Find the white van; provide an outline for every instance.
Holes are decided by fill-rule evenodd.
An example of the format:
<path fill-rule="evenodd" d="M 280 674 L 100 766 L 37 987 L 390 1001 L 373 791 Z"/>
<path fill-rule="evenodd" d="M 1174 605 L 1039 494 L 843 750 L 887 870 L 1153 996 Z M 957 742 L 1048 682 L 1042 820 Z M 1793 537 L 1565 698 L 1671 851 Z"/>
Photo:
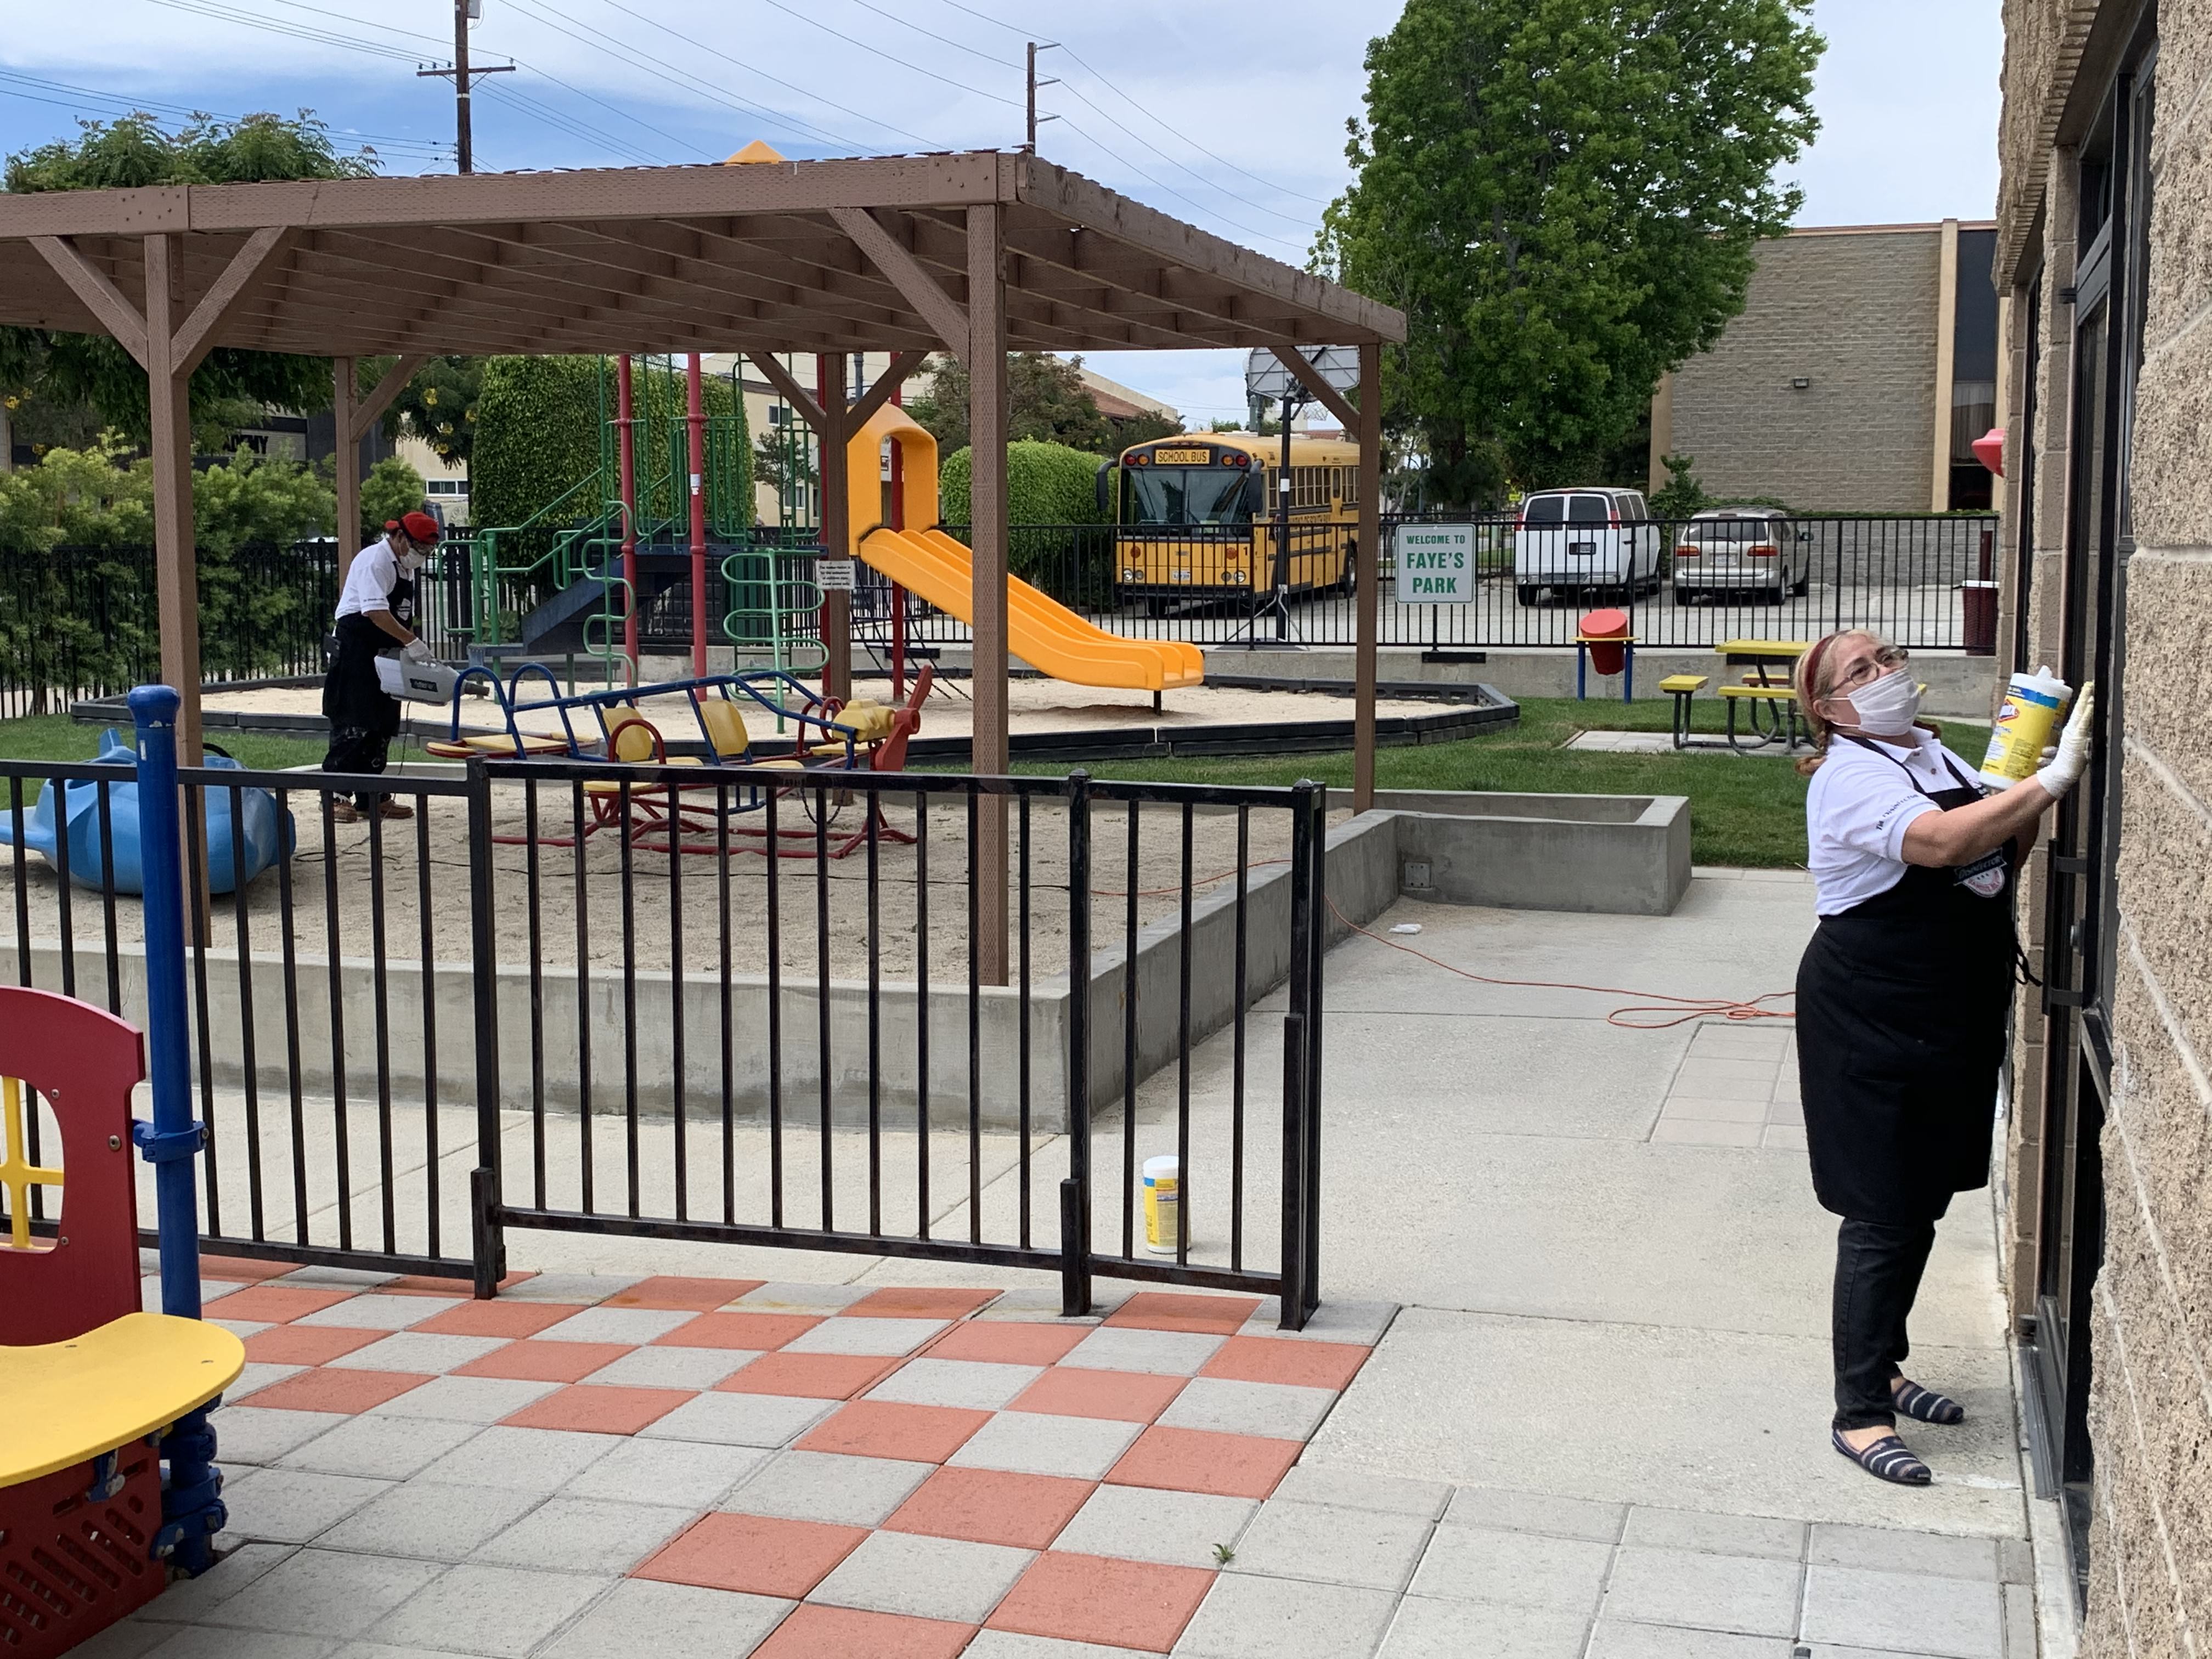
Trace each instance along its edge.
<path fill-rule="evenodd" d="M 1591 487 L 1537 491 L 1524 498 L 1515 530 L 1515 584 L 1519 604 L 1534 605 L 1548 588 L 1555 596 L 1612 590 L 1629 598 L 1640 592 L 1656 592 L 1661 581 L 1662 540 L 1660 526 L 1652 522 L 1642 493 L 1634 489 Z"/>

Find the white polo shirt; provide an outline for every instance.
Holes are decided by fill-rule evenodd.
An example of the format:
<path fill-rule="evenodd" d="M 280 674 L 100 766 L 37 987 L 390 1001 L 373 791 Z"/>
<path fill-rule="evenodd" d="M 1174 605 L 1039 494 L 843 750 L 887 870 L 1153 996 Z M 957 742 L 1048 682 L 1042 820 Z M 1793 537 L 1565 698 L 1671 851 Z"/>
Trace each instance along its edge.
<path fill-rule="evenodd" d="M 1901 848 L 1907 827 L 1923 813 L 1942 810 L 1929 796 L 1945 789 L 1978 784 L 1972 769 L 1947 754 L 1933 733 L 1915 727 L 1912 743 L 1879 744 L 1880 754 L 1844 737 L 1832 738 L 1810 784 L 1807 805 L 1808 864 L 1816 883 L 1816 913 L 1822 917 L 1839 914 L 1896 886 L 1907 872 Z"/>
<path fill-rule="evenodd" d="M 390 612 L 389 595 L 399 575 L 398 562 L 387 538 L 380 538 L 361 550 L 354 557 L 335 610 L 335 618 L 369 612 Z"/>

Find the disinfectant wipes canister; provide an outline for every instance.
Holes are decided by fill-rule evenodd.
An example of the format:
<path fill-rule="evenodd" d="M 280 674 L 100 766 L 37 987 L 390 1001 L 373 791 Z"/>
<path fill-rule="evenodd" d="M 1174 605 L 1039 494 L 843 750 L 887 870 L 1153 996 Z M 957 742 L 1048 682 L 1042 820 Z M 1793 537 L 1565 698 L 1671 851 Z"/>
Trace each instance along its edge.
<path fill-rule="evenodd" d="M 1153 1254 L 1176 1255 L 1182 1239 L 1182 1210 L 1178 1157 L 1168 1155 L 1148 1158 L 1142 1166 L 1146 1248 Z"/>
<path fill-rule="evenodd" d="M 2054 741 L 2053 734 L 2071 699 L 2072 689 L 2052 674 L 2046 665 L 2031 673 L 2016 673 L 2010 678 L 1994 723 L 1987 751 L 1979 770 L 1984 779 L 2002 786 L 2027 778 L 2037 771 L 2043 750 Z"/>

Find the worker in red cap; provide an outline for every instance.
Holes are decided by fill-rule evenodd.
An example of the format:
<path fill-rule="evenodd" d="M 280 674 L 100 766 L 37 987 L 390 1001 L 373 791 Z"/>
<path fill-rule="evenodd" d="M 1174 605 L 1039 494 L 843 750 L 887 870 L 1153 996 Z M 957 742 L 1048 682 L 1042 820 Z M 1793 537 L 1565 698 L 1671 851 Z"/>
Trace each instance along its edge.
<path fill-rule="evenodd" d="M 386 523 L 385 536 L 360 550 L 352 561 L 335 610 L 335 647 L 324 690 L 323 711 L 331 726 L 330 745 L 324 762 L 325 771 L 376 775 L 386 769 L 390 740 L 400 729 L 400 703 L 383 690 L 376 669 L 376 657 L 395 648 L 407 659 L 427 660 L 430 653 L 413 628 L 418 613 L 415 576 L 442 535 L 439 520 L 420 510 Z M 376 793 L 362 792 L 349 803 L 341 799 L 332 804 L 336 821 L 349 823 L 372 813 L 387 818 L 410 818 L 413 809 Z"/>

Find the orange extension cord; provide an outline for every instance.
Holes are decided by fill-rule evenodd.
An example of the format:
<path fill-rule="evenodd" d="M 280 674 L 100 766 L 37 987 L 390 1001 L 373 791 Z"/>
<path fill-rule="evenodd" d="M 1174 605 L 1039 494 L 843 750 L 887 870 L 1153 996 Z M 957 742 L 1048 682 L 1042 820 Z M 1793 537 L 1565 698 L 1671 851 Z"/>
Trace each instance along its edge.
<path fill-rule="evenodd" d="M 1414 957 L 1448 973 L 1480 983 L 1510 988 L 1565 989 L 1650 1000 L 1618 1007 L 1607 1015 L 1607 1024 L 1630 1029 L 1664 1030 L 1702 1018 L 1717 1016 L 1733 1021 L 1794 1018 L 1794 1011 L 1763 1006 L 1771 1000 L 1794 997 L 1794 990 L 1764 993 L 1747 1000 L 1698 997 L 1567 982 L 1522 980 L 1483 975 L 1445 962 L 1425 952 L 1350 921 L 1332 897 L 1324 897 L 1332 913 L 1346 929 L 1374 942 Z M 1235 868 L 1194 882 L 1194 887 L 1209 885 L 1240 873 Z M 1139 890 L 1133 896 L 1166 896 L 1181 893 L 1179 888 Z M 1094 895 L 1121 897 L 1133 896 L 1126 890 L 1093 887 Z M 1291 861 L 1280 857 L 1255 861 L 1247 870 Z M 1647 1020 L 1624 1017 L 1644 1014 L 1671 1016 Z"/>

